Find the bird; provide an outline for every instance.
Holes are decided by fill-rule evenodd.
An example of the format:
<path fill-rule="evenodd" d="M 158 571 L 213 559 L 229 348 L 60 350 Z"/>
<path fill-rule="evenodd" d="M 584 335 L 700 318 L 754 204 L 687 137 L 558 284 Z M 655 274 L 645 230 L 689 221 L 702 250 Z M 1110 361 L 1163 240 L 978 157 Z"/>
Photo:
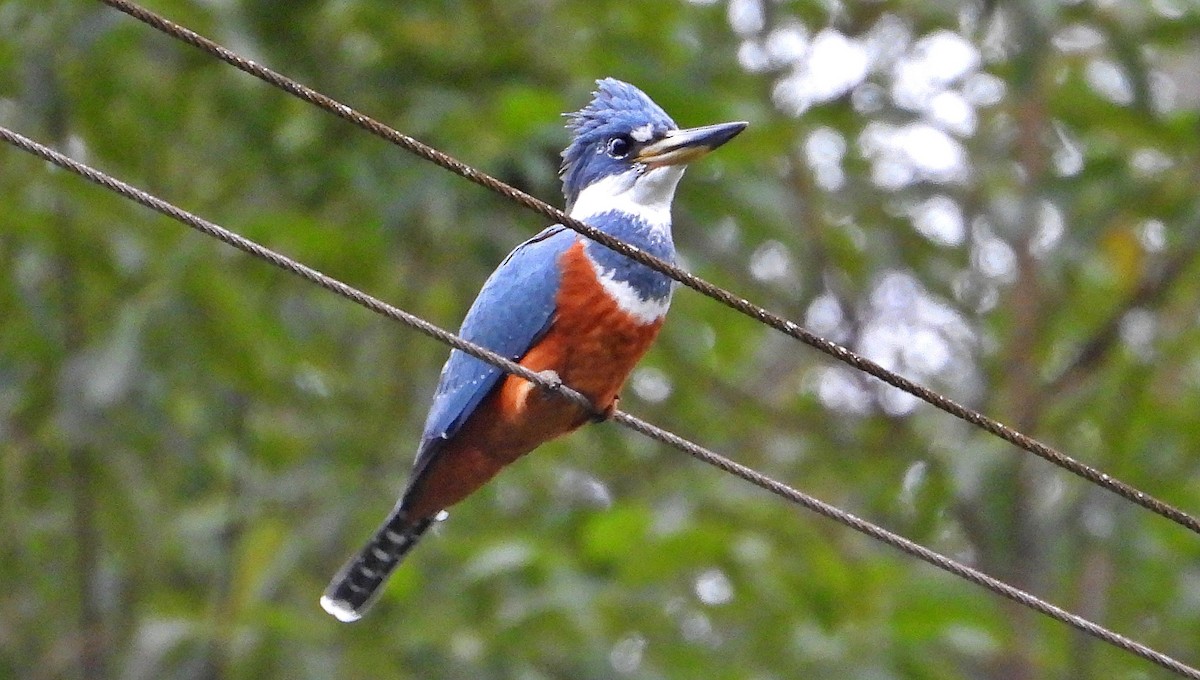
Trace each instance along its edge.
<path fill-rule="evenodd" d="M 604 418 L 615 412 L 620 388 L 659 332 L 673 295 L 674 280 L 556 223 L 515 248 L 488 278 L 466 315 L 458 334 L 586 396 Z M 369 542 L 339 570 L 319 601 L 324 610 L 342 622 L 359 620 L 379 595 L 387 578 L 444 510 L 476 491 L 506 466 L 543 443 L 573 431 L 597 417 L 575 404 L 457 349 L 452 351 L 440 374 L 405 491 Z M 671 229 L 671 203 L 686 165 L 730 140 L 748 126 L 742 121 L 684 129 L 639 88 L 611 77 L 598 80 L 589 104 L 566 117 L 572 140 L 562 153 L 561 177 L 568 215 L 668 262 L 676 261 Z"/>

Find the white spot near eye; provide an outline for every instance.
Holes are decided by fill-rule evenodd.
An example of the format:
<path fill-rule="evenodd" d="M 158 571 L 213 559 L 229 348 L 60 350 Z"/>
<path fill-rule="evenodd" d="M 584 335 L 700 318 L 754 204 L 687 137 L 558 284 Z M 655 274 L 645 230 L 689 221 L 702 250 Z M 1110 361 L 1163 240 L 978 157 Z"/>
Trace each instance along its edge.
<path fill-rule="evenodd" d="M 653 129 L 652 124 L 647 123 L 631 131 L 630 135 L 635 141 L 644 143 L 650 140 L 653 135 Z"/>

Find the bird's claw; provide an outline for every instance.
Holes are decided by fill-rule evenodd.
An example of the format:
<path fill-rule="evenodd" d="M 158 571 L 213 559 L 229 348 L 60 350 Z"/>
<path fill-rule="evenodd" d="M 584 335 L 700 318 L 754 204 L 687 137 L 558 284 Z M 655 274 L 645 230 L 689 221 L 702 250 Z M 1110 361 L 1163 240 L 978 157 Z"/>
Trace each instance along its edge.
<path fill-rule="evenodd" d="M 556 391 L 563 386 L 563 381 L 556 371 L 547 369 L 536 373 L 542 380 L 544 384 L 540 386 L 543 390 L 550 391 Z"/>
<path fill-rule="evenodd" d="M 590 418 L 593 423 L 602 423 L 610 420 L 617 411 L 620 397 L 616 395 L 611 402 L 597 413 L 592 414 Z"/>
<path fill-rule="evenodd" d="M 548 369 L 537 372 L 536 374 L 543 382 L 539 386 L 543 391 L 550 392 L 556 392 L 565 385 L 556 371 Z M 606 406 L 598 412 L 589 415 L 589 419 L 595 423 L 602 423 L 611 419 L 613 415 L 617 410 L 620 397 L 617 396 Z"/>

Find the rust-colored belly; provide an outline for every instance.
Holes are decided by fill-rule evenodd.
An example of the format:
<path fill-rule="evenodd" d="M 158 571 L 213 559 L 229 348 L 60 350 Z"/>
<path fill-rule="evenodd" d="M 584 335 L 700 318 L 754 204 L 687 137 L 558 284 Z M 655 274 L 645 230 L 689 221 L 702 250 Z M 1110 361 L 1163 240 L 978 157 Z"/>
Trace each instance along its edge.
<path fill-rule="evenodd" d="M 518 363 L 534 371 L 554 370 L 564 383 L 585 394 L 600 410 L 611 406 L 632 369 L 649 348 L 661 327 L 661 320 L 642 325 L 620 309 L 602 287 L 580 241 L 562 254 L 562 283 L 557 299 L 556 315 L 544 338 L 527 352 Z M 588 421 L 588 415 L 570 402 L 546 393 L 519 377 L 505 376 L 429 466 L 419 483 L 406 497 L 407 510 L 413 518 L 430 516 L 471 494 L 505 466 L 544 442 L 572 431 Z"/>

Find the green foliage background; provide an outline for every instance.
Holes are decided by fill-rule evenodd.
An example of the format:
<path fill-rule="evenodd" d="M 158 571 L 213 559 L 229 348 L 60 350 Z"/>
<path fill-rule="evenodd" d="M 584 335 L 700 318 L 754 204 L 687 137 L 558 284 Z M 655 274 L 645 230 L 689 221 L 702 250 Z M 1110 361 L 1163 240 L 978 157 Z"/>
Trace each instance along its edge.
<path fill-rule="evenodd" d="M 331 573 L 375 526 L 400 490 L 446 348 L 18 152 L 0 148 L 0 674 L 12 678 L 1150 678 L 1164 673 L 615 426 L 590 427 L 527 458 L 457 509 L 397 574 L 371 617 L 347 627 L 320 612 L 316 600 Z M 559 114 L 583 105 L 595 79 L 609 74 L 639 84 L 684 126 L 745 118 L 753 127 L 686 177 L 675 206 L 677 240 L 689 268 L 1183 508 L 1200 512 L 1200 373 L 1196 266 L 1200 13 L 1189 2 L 1006 2 L 987 7 L 921 0 L 856 2 L 469 0 L 296 2 L 155 0 L 149 7 L 538 196 L 558 202 L 557 155 L 567 138 Z M 544 226 L 534 216 L 92 1 L 10 0 L 0 4 L 0 122 L 443 326 L 455 328 L 486 275 L 509 249 Z M 624 394 L 624 408 L 1193 664 L 1200 663 L 1200 539 L 927 407 L 918 405 L 686 290 L 679 293 L 661 340 Z M 894 179 L 905 158 L 880 158 L 880 132 L 921 122 L 928 109 L 901 102 L 901 65 L 947 34 L 972 47 L 980 61 L 938 86 L 972 102 L 973 125 L 946 133 L 962 151 L 962 172 Z M 814 38 L 826 26 L 871 47 L 867 71 L 848 91 L 796 106 L 783 84 L 805 56 L 786 36 Z M 916 215 L 958 221 L 958 235 L 931 237 Z"/>

